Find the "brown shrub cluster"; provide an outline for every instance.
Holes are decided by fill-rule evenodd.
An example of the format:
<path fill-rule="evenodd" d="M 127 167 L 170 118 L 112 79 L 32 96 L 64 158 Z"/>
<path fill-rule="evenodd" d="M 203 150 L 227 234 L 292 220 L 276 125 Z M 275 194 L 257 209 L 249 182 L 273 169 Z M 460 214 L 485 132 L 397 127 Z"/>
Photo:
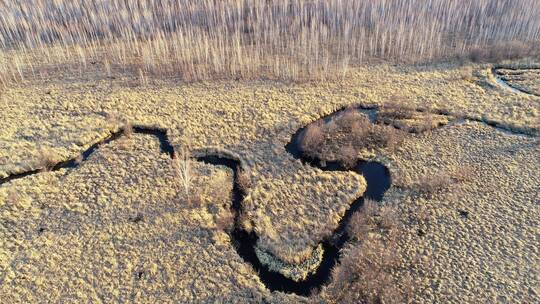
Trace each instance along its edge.
<path fill-rule="evenodd" d="M 320 151 L 321 147 L 325 140 L 325 134 L 326 128 L 324 129 L 322 123 L 313 123 L 308 126 L 304 132 L 301 138 L 300 143 L 300 149 L 310 156 L 316 156 Z"/>
<path fill-rule="evenodd" d="M 236 182 L 241 191 L 242 191 L 245 193 L 252 185 L 251 180 L 249 176 L 246 171 L 239 170 L 236 177 Z"/>
<path fill-rule="evenodd" d="M 401 98 L 397 97 L 393 97 L 401 102 L 394 101 L 386 104 L 381 107 L 381 110 L 378 115 L 385 115 L 383 116 L 394 120 L 409 119 L 413 118 L 414 110 L 412 108 L 405 106 Z"/>
<path fill-rule="evenodd" d="M 308 126 L 304 132 L 299 142 L 301 150 L 308 156 L 327 161 L 337 160 L 347 167 L 351 167 L 355 165 L 358 159 L 358 154 L 364 151 L 382 149 L 394 149 L 403 138 L 405 133 L 390 126 L 380 125 L 371 123 L 368 117 L 355 109 L 351 108 L 339 114 L 329 121 L 324 123 L 319 121 Z"/>
<path fill-rule="evenodd" d="M 420 177 L 414 186 L 419 193 L 426 196 L 432 196 L 437 193 L 440 193 L 447 190 L 453 182 L 451 177 L 447 174 L 443 172 L 438 172 L 431 175 L 425 175 Z"/>
<path fill-rule="evenodd" d="M 435 120 L 436 115 L 428 112 L 424 109 L 416 109 L 405 105 L 405 101 L 400 98 L 393 98 L 399 100 L 398 102 L 394 101 L 383 105 L 377 115 L 377 122 L 383 124 L 391 125 L 405 132 L 414 133 L 421 133 L 431 131 L 442 123 Z"/>
<path fill-rule="evenodd" d="M 215 223 L 216 221 L 216 229 L 218 230 L 222 230 L 227 232 L 231 232 L 234 228 L 234 215 L 231 210 L 227 209 L 216 216 Z"/>
<path fill-rule="evenodd" d="M 397 242 L 399 236 L 398 221 L 395 209 L 389 206 L 380 207 L 376 202 L 367 199 L 362 210 L 354 214 L 349 225 L 349 234 L 357 241 L 356 245 L 350 247 L 345 250 L 340 264 L 333 269 L 332 276 L 332 282 L 325 291 L 327 297 L 336 303 L 403 303 L 412 296 L 412 286 L 406 282 L 397 282 L 391 273 L 400 266 L 400 257 Z M 376 237 L 371 237 L 370 234 L 376 234 Z"/>
<path fill-rule="evenodd" d="M 444 192 L 448 190 L 452 184 L 469 182 L 471 180 L 474 172 L 474 168 L 470 166 L 462 166 L 457 168 L 452 172 L 438 172 L 431 174 L 421 176 L 418 180 L 413 186 L 420 194 L 431 198 L 435 194 Z"/>
<path fill-rule="evenodd" d="M 506 43 L 502 43 L 489 47 L 481 47 L 477 46 L 472 48 L 469 53 L 469 59 L 474 62 L 497 62 L 503 60 L 509 60 L 522 58 L 527 56 L 531 54 L 532 50 L 531 46 L 527 44 L 520 41 L 511 41 Z"/>
<path fill-rule="evenodd" d="M 349 223 L 347 233 L 353 238 L 363 242 L 370 232 L 375 232 L 386 233 L 392 231 L 399 225 L 399 221 L 396 210 L 393 206 L 381 206 L 375 201 L 368 199 L 366 199 L 361 211 L 353 214 Z"/>

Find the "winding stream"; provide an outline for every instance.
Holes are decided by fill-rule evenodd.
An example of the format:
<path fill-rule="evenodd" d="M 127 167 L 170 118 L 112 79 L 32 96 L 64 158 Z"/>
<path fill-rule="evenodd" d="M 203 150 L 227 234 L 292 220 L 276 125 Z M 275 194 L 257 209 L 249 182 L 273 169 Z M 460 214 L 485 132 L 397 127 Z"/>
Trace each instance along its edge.
<path fill-rule="evenodd" d="M 307 296 L 313 289 L 317 289 L 329 281 L 331 271 L 339 259 L 341 247 L 349 240 L 346 230 L 347 224 L 352 214 L 362 206 L 364 200 L 362 197 L 355 200 L 348 209 L 330 238 L 320 241 L 324 250 L 322 261 L 316 271 L 308 276 L 305 280 L 298 282 L 286 277 L 280 273 L 272 271 L 260 262 L 255 252 L 255 248 L 258 238 L 255 233 L 243 230 L 239 222 L 239 216 L 242 210 L 242 202 L 245 194 L 236 183 L 236 176 L 240 166 L 240 161 L 228 156 L 213 154 L 194 157 L 198 161 L 213 165 L 223 165 L 233 170 L 234 182 L 232 197 L 232 209 L 234 213 L 235 228 L 231 233 L 233 245 L 238 254 L 257 271 L 261 280 L 269 290 L 286 292 Z M 364 196 L 376 200 L 381 200 L 385 191 L 390 187 L 390 178 L 388 169 L 378 162 L 360 162 L 351 171 L 364 175 L 368 185 Z M 325 171 L 347 171 L 338 162 L 330 162 L 324 167 L 320 167 L 317 160 L 304 158 L 298 147 L 298 140 L 305 128 L 302 128 L 292 136 L 291 142 L 286 146 L 286 150 L 295 158 L 300 159 L 304 162 Z M 119 138 L 125 134 L 123 130 L 119 130 L 100 142 L 94 144 L 82 153 L 82 160 L 72 159 L 56 164 L 50 171 L 56 171 L 62 169 L 74 169 L 87 159 L 90 155 L 94 153 L 100 145 L 109 143 Z M 160 141 L 160 151 L 174 158 L 174 149 L 169 140 L 165 130 L 137 126 L 132 129 L 134 133 L 154 136 Z M 10 181 L 41 172 L 41 170 L 33 170 L 28 172 L 13 175 L 0 180 L 0 185 Z"/>
<path fill-rule="evenodd" d="M 506 82 L 508 81 L 500 77 L 505 75 L 498 71 L 500 69 L 518 70 L 520 69 L 516 69 L 497 67 L 495 67 L 491 69 L 491 72 L 497 83 L 498 84 L 502 87 L 514 93 L 526 94 L 536 96 L 540 96 L 540 94 L 535 93 L 512 85 L 513 84 Z M 528 68 L 526 69 L 522 69 L 525 70 L 531 70 L 535 68 Z"/>
<path fill-rule="evenodd" d="M 377 201 L 382 200 L 384 193 L 391 187 L 391 180 L 389 170 L 379 162 L 368 162 L 360 161 L 351 169 L 346 169 L 337 162 L 327 162 L 323 168 L 319 160 L 305 157 L 299 147 L 299 141 L 307 126 L 293 134 L 289 143 L 285 146 L 285 150 L 293 157 L 300 160 L 305 164 L 318 168 L 324 171 L 353 171 L 364 176 L 367 183 L 367 188 L 363 197 L 357 198 L 350 206 L 329 238 L 320 241 L 324 251 L 322 261 L 316 271 L 308 276 L 305 280 L 298 282 L 286 277 L 280 273 L 270 270 L 260 262 L 255 252 L 258 237 L 256 233 L 243 230 L 240 224 L 240 215 L 242 211 L 242 202 L 246 194 L 238 186 L 236 176 L 242 164 L 240 160 L 233 157 L 215 153 L 203 153 L 199 156 L 193 157 L 198 161 L 213 165 L 223 165 L 233 170 L 233 177 L 232 210 L 234 214 L 234 229 L 231 233 L 232 244 L 239 256 L 246 262 L 252 265 L 263 283 L 269 290 L 286 292 L 305 296 L 327 284 L 331 276 L 331 271 L 338 261 L 343 247 L 350 239 L 346 229 L 352 215 L 363 205 L 364 197 Z M 132 129 L 134 133 L 154 136 L 159 140 L 161 152 L 168 154 L 172 159 L 176 153 L 167 136 L 166 130 L 137 126 Z M 100 142 L 94 144 L 82 153 L 82 163 L 101 145 L 112 142 L 125 134 L 124 130 L 119 130 Z M 63 169 L 73 169 L 81 164 L 81 159 L 71 159 L 52 166 L 52 171 Z M 40 169 L 13 175 L 0 179 L 0 186 L 4 183 L 40 172 Z M 373 122 L 377 109 L 360 108 Z M 342 109 L 320 119 L 326 121 L 334 115 L 338 115 Z"/>

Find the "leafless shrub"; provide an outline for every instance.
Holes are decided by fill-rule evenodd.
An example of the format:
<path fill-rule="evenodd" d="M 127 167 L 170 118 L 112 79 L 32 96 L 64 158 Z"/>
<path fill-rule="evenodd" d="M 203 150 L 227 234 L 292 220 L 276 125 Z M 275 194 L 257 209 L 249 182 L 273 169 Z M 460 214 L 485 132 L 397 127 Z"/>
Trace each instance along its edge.
<path fill-rule="evenodd" d="M 431 175 L 425 175 L 419 178 L 418 182 L 415 184 L 415 188 L 422 194 L 428 196 L 433 196 L 434 194 L 442 192 L 448 189 L 453 182 L 451 176 L 448 174 L 443 172 L 439 172 Z"/>
<path fill-rule="evenodd" d="M 232 212 L 228 209 L 219 214 L 216 218 L 216 229 L 221 230 L 228 232 L 231 232 L 234 228 L 234 216 Z"/>
<path fill-rule="evenodd" d="M 469 52 L 469 59 L 473 62 L 479 62 L 486 61 L 489 56 L 489 54 L 488 50 L 484 47 L 480 47 L 476 46 L 477 47 L 473 47 Z"/>
<path fill-rule="evenodd" d="M 377 202 L 369 199 L 365 199 L 362 209 L 358 211 L 353 214 L 348 225 L 347 231 L 351 237 L 353 237 L 359 240 L 363 240 L 367 237 L 368 233 L 376 228 L 376 222 L 375 217 L 378 211 L 378 206 Z"/>
<path fill-rule="evenodd" d="M 333 269 L 332 274 L 332 284 L 328 286 L 326 291 L 329 297 L 337 303 L 403 303 L 406 299 L 407 294 L 402 293 L 398 288 L 396 283 L 391 274 L 393 270 L 399 262 L 399 257 L 395 245 L 385 243 L 379 239 L 374 239 L 360 243 L 360 245 L 350 248 L 345 252 L 340 264 Z"/>
<path fill-rule="evenodd" d="M 339 131 L 340 129 L 336 119 L 333 119 L 328 122 L 322 125 L 322 129 L 323 129 L 325 134 L 333 134 Z"/>
<path fill-rule="evenodd" d="M 489 47 L 485 46 L 476 46 L 471 49 L 469 53 L 469 59 L 474 62 L 496 62 L 504 60 L 509 60 L 521 58 L 525 57 L 531 53 L 531 49 L 529 45 L 521 41 L 513 40 L 515 41 L 500 42 L 496 44 Z"/>
<path fill-rule="evenodd" d="M 367 118 L 358 111 L 353 108 L 348 108 L 336 119 L 336 123 L 342 128 L 350 128 L 352 127 L 354 123 L 359 122 L 357 121 L 367 120 Z"/>
<path fill-rule="evenodd" d="M 349 145 L 342 147 L 339 152 L 339 159 L 341 163 L 346 167 L 344 168 L 350 168 L 354 167 L 357 162 L 358 158 L 357 156 L 357 152 L 349 143 Z"/>
<path fill-rule="evenodd" d="M 388 236 L 391 231 L 398 226 L 399 220 L 397 212 L 395 207 L 389 205 L 383 206 L 372 200 L 366 199 L 361 210 L 352 215 L 347 231 L 351 237 L 353 237 L 357 240 L 363 240 L 367 237 L 369 232 L 374 231 L 384 232 Z"/>
<path fill-rule="evenodd" d="M 248 189 L 252 186 L 250 177 L 249 176 L 246 171 L 240 170 L 239 170 L 236 177 L 236 182 L 239 187 L 243 192 L 247 192 Z"/>
<path fill-rule="evenodd" d="M 372 127 L 371 122 L 367 119 L 360 119 L 353 121 L 351 124 L 351 132 L 352 140 L 355 142 L 359 142 L 363 141 L 368 137 L 370 132 L 372 132 Z"/>
<path fill-rule="evenodd" d="M 406 133 L 400 130 L 398 130 L 390 126 L 381 126 L 379 133 L 380 139 L 377 141 L 381 142 L 381 145 L 391 151 L 395 150 L 403 141 L 405 139 Z"/>
<path fill-rule="evenodd" d="M 391 231 L 392 230 L 398 226 L 399 220 L 397 212 L 394 206 L 383 206 L 380 210 L 380 222 L 379 224 L 381 228 L 387 231 Z"/>
<path fill-rule="evenodd" d="M 323 160 L 335 160 L 339 161 L 346 167 L 351 167 L 356 164 L 359 153 L 365 150 L 375 150 L 384 148 L 390 150 L 394 149 L 401 143 L 406 133 L 391 126 L 373 124 L 366 115 L 352 108 L 338 115 L 326 123 L 319 122 L 309 125 L 299 143 L 301 148 L 306 155 Z"/>
<path fill-rule="evenodd" d="M 414 294 L 414 286 L 411 279 L 392 276 L 398 268 L 403 267 L 402 260 L 398 244 L 403 230 L 397 228 L 400 222 L 395 205 L 382 205 L 372 200 L 366 199 L 362 208 L 353 215 L 349 223 L 347 233 L 353 238 L 352 245 L 344 250 L 343 256 L 340 262 L 332 271 L 332 280 L 325 290 L 324 296 L 334 303 L 403 303 L 411 299 Z"/>
<path fill-rule="evenodd" d="M 304 132 L 300 142 L 300 147 L 303 151 L 309 155 L 316 155 L 321 147 L 324 141 L 324 134 L 320 123 L 315 123 L 308 126 Z"/>
<path fill-rule="evenodd" d="M 384 116 L 384 118 L 395 120 L 405 119 L 409 119 L 413 117 L 414 111 L 415 110 L 405 105 L 405 101 L 400 97 L 393 97 L 393 99 L 398 101 L 390 102 L 383 105 L 380 110 L 378 114 L 380 116 Z"/>
<path fill-rule="evenodd" d="M 172 165 L 178 182 L 184 193 L 185 198 L 189 204 L 193 203 L 192 202 L 192 198 L 190 194 L 192 180 L 191 163 L 191 157 L 189 149 L 187 147 L 183 146 L 180 151 L 179 155 L 175 154 L 172 160 Z"/>

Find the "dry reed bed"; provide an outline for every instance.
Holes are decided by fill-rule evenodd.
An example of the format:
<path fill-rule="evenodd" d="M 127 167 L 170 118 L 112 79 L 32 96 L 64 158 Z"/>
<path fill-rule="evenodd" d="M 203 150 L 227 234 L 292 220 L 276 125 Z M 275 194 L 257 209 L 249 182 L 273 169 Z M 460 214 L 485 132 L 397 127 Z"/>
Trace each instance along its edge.
<path fill-rule="evenodd" d="M 82 74 L 93 68 L 103 76 L 111 76 L 116 70 L 135 75 L 144 83 L 157 75 L 178 77 L 185 80 L 216 78 L 255 77 L 302 80 L 344 76 L 349 68 L 375 58 L 414 62 L 469 55 L 475 60 L 507 58 L 511 56 L 523 56 L 531 52 L 540 39 L 540 4 L 534 0 L 504 0 L 500 1 L 480 0 L 434 0 L 428 4 L 422 0 L 393 1 L 289 0 L 272 1 L 258 0 L 253 1 L 231 0 L 218 1 L 202 0 L 162 1 L 158 0 L 68 1 L 23 0 L 19 1 L 4 1 L 0 6 L 0 83 L 5 84 L 33 77 L 47 77 L 55 71 L 68 71 L 72 74 Z"/>
<path fill-rule="evenodd" d="M 388 190 L 384 203 L 398 203 L 402 217 L 406 222 L 403 238 L 399 247 L 403 250 L 404 264 L 411 267 L 409 271 L 398 272 L 400 282 L 407 277 L 407 273 L 412 274 L 413 283 L 420 291 L 412 302 L 496 302 L 501 299 L 513 302 L 536 302 L 540 299 L 538 294 L 528 288 L 537 282 L 535 266 L 540 259 L 535 249 L 538 245 L 537 233 L 539 210 L 537 206 L 539 181 L 535 172 L 539 166 L 537 138 L 509 134 L 475 122 L 452 125 L 405 140 L 401 148 L 383 158 L 393 174 L 395 188 Z M 506 250 L 513 247 L 512 255 Z M 490 269 L 487 276 L 485 269 Z"/>

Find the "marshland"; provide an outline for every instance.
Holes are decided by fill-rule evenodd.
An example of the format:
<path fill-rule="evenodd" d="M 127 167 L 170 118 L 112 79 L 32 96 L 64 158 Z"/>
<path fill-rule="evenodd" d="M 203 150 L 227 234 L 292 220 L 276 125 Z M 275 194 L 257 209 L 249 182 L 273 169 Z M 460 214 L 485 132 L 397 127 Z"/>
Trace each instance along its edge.
<path fill-rule="evenodd" d="M 540 151 L 540 3 L 532 0 L 454 0 L 450 1 L 234 0 L 140 0 L 68 1 L 23 0 L 0 2 L 0 303 L 68 302 L 159 303 L 539 303 Z"/>

